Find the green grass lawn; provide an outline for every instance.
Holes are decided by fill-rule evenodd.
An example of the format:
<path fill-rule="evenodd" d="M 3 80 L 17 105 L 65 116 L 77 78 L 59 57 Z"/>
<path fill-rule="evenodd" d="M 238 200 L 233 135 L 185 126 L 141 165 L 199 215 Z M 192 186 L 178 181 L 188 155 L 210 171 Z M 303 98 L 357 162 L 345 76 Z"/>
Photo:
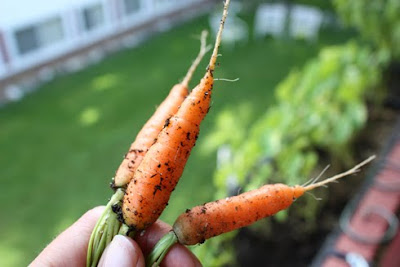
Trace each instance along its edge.
<path fill-rule="evenodd" d="M 109 182 L 135 135 L 157 106 L 167 94 L 170 88 L 182 78 L 198 51 L 199 42 L 192 37 L 207 27 L 207 19 L 201 18 L 153 38 L 141 47 L 119 52 L 108 57 L 100 63 L 77 73 L 57 78 L 17 103 L 10 104 L 0 110 L 0 194 L 2 215 L 0 221 L 0 266 L 20 266 L 28 263 L 59 233 L 78 218 L 87 210 L 95 206 L 105 204 L 112 193 L 108 186 Z M 258 42 L 251 41 L 232 50 L 221 49 L 220 65 L 215 73 L 215 77 L 241 79 L 234 83 L 216 81 L 212 108 L 202 127 L 198 145 L 202 145 L 202 137 L 210 131 L 216 114 L 225 107 L 247 102 L 254 106 L 256 112 L 263 112 L 273 101 L 274 86 L 295 66 L 300 66 L 308 59 L 316 54 L 321 46 L 343 41 L 347 35 L 333 31 L 323 32 L 318 43 L 310 44 L 300 41 L 275 41 L 267 38 Z M 178 214 L 188 207 L 210 200 L 213 192 L 212 180 L 215 158 L 200 154 L 197 146 L 193 152 L 181 181 L 163 217 L 170 224 Z M 197 83 L 206 66 L 204 61 L 191 85 Z"/>

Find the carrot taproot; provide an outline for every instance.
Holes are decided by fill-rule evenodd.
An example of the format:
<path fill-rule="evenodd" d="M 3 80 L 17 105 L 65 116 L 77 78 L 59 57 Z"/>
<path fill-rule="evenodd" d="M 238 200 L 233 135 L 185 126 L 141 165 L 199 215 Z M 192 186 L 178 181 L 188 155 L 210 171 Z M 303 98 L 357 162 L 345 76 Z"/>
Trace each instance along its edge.
<path fill-rule="evenodd" d="M 140 164 L 148 150 L 155 142 L 166 121 L 176 113 L 179 107 L 188 94 L 188 85 L 192 77 L 194 72 L 205 54 L 208 50 L 206 43 L 207 31 L 203 31 L 201 35 L 201 47 L 198 55 L 192 64 L 182 82 L 173 86 L 169 94 L 166 98 L 160 105 L 150 119 L 146 123 L 138 134 L 135 140 L 131 145 L 129 150 L 124 159 L 117 170 L 112 183 L 112 187 L 121 187 L 127 185 L 133 177 L 135 171 Z"/>
<path fill-rule="evenodd" d="M 272 215 L 282 210 L 286 209 L 292 204 L 293 200 L 301 196 L 304 192 L 303 188 L 298 186 L 292 187 L 282 184 L 270 184 L 237 196 L 230 197 L 212 202 L 189 209 L 178 217 L 173 226 L 174 231 L 177 236 L 180 244 L 191 245 L 202 243 L 207 239 L 251 224 L 258 220 Z"/>
<path fill-rule="evenodd" d="M 176 185 L 183 171 L 192 148 L 195 144 L 199 131 L 200 124 L 208 112 L 210 106 L 211 96 L 213 85 L 213 73 L 216 63 L 223 28 L 226 17 L 229 0 L 227 0 L 224 5 L 224 9 L 219 29 L 211 58 L 206 73 L 200 82 L 185 99 L 176 114 L 167 121 L 164 128 L 158 136 L 156 143 L 152 145 L 135 172 L 134 177 L 128 185 L 123 201 L 122 210 L 124 221 L 131 229 L 140 230 L 144 229 L 156 221 L 168 203 L 170 196 Z"/>
<path fill-rule="evenodd" d="M 286 209 L 291 206 L 294 200 L 300 197 L 306 192 L 334 181 L 342 177 L 358 172 L 359 168 L 373 160 L 376 156 L 372 156 L 344 173 L 334 176 L 323 181 L 305 186 L 298 185 L 294 186 L 289 186 L 282 184 L 275 184 L 265 185 L 257 189 L 236 196 L 230 197 L 201 205 L 193 208 L 180 215 L 175 222 L 173 228 L 179 243 L 186 245 L 192 245 L 202 243 L 207 239 L 251 224 L 260 219 L 271 216 L 282 210 Z"/>
<path fill-rule="evenodd" d="M 161 238 L 147 257 L 146 262 L 146 267 L 154 267 L 159 266 L 171 247 L 177 243 L 184 245 L 192 245 L 199 244 L 212 237 L 247 226 L 263 218 L 271 216 L 282 210 L 289 208 L 296 199 L 300 197 L 305 193 L 309 191 L 335 181 L 341 178 L 355 173 L 359 171 L 361 167 L 373 160 L 376 156 L 372 156 L 345 172 L 326 179 L 320 182 L 317 182 L 320 176 L 302 185 L 290 186 L 282 184 L 274 184 L 266 185 L 254 190 L 236 196 L 230 197 L 201 205 L 187 210 L 178 217 L 175 222 L 172 230 Z"/>

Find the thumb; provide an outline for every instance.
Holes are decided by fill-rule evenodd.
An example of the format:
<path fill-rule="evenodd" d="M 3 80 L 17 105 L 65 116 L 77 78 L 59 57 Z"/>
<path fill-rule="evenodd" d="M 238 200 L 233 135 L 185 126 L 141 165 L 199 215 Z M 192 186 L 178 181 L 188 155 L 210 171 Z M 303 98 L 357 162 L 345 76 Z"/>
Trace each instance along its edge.
<path fill-rule="evenodd" d="M 144 267 L 144 257 L 141 250 L 139 246 L 135 241 L 128 237 L 120 235 L 116 235 L 108 246 L 105 250 L 100 260 L 99 265 L 101 267 L 109 267 L 113 266 L 128 267 Z"/>

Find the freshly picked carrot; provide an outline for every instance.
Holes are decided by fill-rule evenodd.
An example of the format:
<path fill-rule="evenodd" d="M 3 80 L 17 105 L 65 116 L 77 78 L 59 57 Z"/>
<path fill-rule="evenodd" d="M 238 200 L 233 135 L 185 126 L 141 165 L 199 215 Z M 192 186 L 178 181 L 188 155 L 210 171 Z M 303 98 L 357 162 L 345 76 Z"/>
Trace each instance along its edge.
<path fill-rule="evenodd" d="M 201 60 L 210 48 L 206 44 L 207 31 L 203 31 L 201 35 L 201 45 L 200 52 L 191 66 L 182 82 L 174 86 L 167 97 L 156 110 L 152 117 L 148 120 L 131 145 L 129 150 L 117 171 L 111 185 L 116 191 L 108 203 L 103 213 L 97 222 L 91 236 L 88 247 L 87 258 L 87 266 L 96 266 L 101 255 L 106 246 L 110 243 L 113 237 L 119 232 L 122 220 L 121 209 L 120 205 L 124 195 L 127 184 L 131 181 L 135 172 L 150 148 L 156 141 L 159 134 L 170 117 L 174 115 L 188 94 L 188 85 L 195 71 Z"/>
<path fill-rule="evenodd" d="M 247 226 L 263 218 L 271 216 L 282 210 L 289 208 L 296 199 L 300 197 L 306 192 L 335 181 L 340 178 L 353 174 L 359 171 L 361 167 L 373 160 L 375 156 L 370 157 L 346 172 L 339 174 L 320 182 L 314 180 L 309 184 L 292 186 L 288 186 L 283 184 L 272 184 L 263 186 L 259 188 L 236 196 L 230 197 L 201 205 L 188 210 L 179 216 L 176 220 L 173 226 L 173 230 L 167 234 L 157 243 L 152 252 L 148 257 L 147 266 L 159 266 L 159 265 L 171 246 L 178 242 L 184 245 L 193 245 L 202 243 L 209 238 Z"/>
<path fill-rule="evenodd" d="M 134 173 L 134 177 L 128 185 L 123 201 L 122 208 L 122 212 L 125 225 L 129 227 L 130 231 L 139 231 L 145 229 L 156 221 L 168 203 L 170 196 L 182 174 L 184 168 L 191 151 L 198 137 L 200 124 L 209 111 L 214 80 L 213 76 L 224 24 L 227 16 L 227 9 L 229 5 L 229 0 L 227 0 L 224 5 L 224 9 L 218 33 L 216 39 L 212 55 L 206 72 L 199 85 L 195 87 L 182 103 L 176 114 L 166 121 L 165 126 L 159 134 L 156 141 L 150 148 Z"/>

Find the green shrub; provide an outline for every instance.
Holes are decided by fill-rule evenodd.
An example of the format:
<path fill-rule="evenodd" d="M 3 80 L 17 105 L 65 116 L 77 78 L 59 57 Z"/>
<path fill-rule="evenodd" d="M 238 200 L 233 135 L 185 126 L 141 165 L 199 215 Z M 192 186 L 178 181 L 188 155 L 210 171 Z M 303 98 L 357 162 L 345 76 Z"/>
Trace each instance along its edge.
<path fill-rule="evenodd" d="M 380 60 L 385 63 L 393 59 L 399 59 L 400 55 L 400 1 L 396 0 L 334 0 L 333 3 L 338 13 L 347 25 L 357 28 L 363 37 L 374 44 L 378 48 Z"/>

